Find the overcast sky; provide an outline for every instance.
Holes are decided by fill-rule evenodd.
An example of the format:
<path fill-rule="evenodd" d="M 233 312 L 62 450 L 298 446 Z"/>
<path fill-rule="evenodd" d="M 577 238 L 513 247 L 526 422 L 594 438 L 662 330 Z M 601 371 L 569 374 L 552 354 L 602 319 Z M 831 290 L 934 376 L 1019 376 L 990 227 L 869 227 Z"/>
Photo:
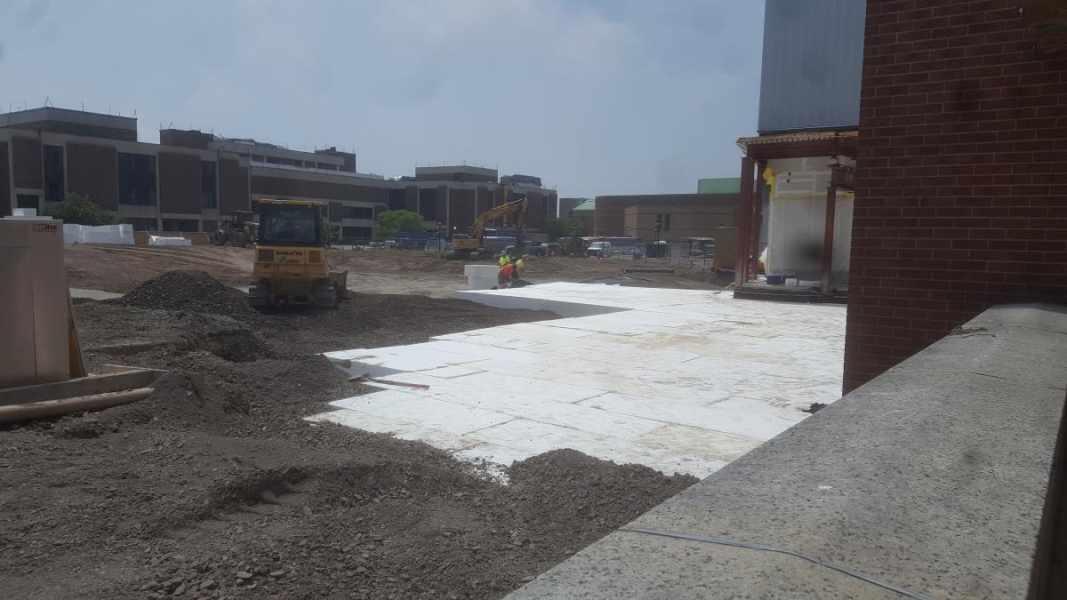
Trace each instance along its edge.
<path fill-rule="evenodd" d="M 4 110 L 43 105 L 47 97 L 54 106 L 131 115 L 136 111 L 141 141 L 157 142 L 159 125 L 192 128 L 232 137 L 248 137 L 308 150 L 332 145 L 356 151 L 358 170 L 391 176 L 411 174 L 415 165 L 463 162 L 538 176 L 565 197 L 624 193 L 695 192 L 698 177 L 737 177 L 740 155 L 734 140 L 756 132 L 763 2 L 715 0 L 337 0 L 0 0 L 0 103 Z"/>

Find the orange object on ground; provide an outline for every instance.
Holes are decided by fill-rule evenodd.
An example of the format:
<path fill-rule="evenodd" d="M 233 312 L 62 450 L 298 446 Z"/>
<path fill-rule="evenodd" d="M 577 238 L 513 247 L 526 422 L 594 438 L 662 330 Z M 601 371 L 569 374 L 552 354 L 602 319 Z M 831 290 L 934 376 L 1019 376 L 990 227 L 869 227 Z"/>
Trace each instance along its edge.
<path fill-rule="evenodd" d="M 498 285 L 503 285 L 511 276 L 514 268 L 513 264 L 509 263 L 500 268 L 498 272 Z"/>

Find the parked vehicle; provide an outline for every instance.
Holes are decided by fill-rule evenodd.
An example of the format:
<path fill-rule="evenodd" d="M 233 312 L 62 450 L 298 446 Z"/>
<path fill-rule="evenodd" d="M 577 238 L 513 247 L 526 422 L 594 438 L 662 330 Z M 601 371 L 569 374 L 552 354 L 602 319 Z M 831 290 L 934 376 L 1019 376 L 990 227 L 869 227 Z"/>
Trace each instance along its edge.
<path fill-rule="evenodd" d="M 602 241 L 595 241 L 590 243 L 586 250 L 586 256 L 589 257 L 605 258 L 610 256 L 612 251 L 612 246 L 610 242 Z"/>

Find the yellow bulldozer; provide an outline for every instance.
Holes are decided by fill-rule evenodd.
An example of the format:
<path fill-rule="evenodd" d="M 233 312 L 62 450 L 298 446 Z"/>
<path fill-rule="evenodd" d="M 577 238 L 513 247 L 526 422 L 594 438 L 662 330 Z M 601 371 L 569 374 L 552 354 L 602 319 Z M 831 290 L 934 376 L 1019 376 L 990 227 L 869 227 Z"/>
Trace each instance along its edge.
<path fill-rule="evenodd" d="M 325 206 L 319 202 L 279 200 L 259 200 L 260 216 L 253 274 L 248 296 L 250 305 L 262 309 L 269 309 L 281 304 L 309 304 L 313 306 L 334 307 L 347 296 L 347 271 L 331 271 L 326 259 L 327 229 L 323 213 Z"/>
<path fill-rule="evenodd" d="M 527 198 L 522 198 L 490 209 L 478 215 L 471 228 L 469 235 L 459 234 L 454 235 L 452 241 L 453 257 L 459 259 L 468 258 L 475 254 L 483 251 L 483 238 L 486 224 L 499 218 L 504 218 L 506 224 L 508 216 L 515 215 L 514 219 L 517 236 L 517 249 L 521 250 L 523 245 L 524 221 L 528 206 Z"/>

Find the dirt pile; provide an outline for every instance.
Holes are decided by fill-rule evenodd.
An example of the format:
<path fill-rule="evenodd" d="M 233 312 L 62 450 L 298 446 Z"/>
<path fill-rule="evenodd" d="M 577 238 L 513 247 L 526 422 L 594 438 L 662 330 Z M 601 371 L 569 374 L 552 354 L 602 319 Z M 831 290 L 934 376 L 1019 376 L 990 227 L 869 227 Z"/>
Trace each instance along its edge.
<path fill-rule="evenodd" d="M 692 476 L 676 474 L 670 477 L 641 465 L 621 465 L 597 459 L 571 449 L 560 449 L 536 456 L 515 464 L 508 471 L 512 489 L 516 495 L 524 521 L 536 522 L 566 513 L 573 521 L 568 530 L 559 532 L 560 536 L 552 541 L 560 545 L 577 544 L 582 547 L 601 537 L 606 527 L 614 527 L 630 521 L 655 504 L 647 504 L 647 499 L 660 497 L 664 489 L 680 489 L 696 483 L 698 479 Z"/>
<path fill-rule="evenodd" d="M 114 362 L 169 370 L 147 400 L 98 412 L 0 428 L 0 509 L 0 590 L 12 598 L 498 598 L 695 481 L 692 477 L 666 477 L 643 467 L 613 465 L 572 451 L 553 452 L 512 466 L 509 487 L 481 478 L 472 468 L 429 446 L 335 425 L 309 423 L 302 418 L 328 409 L 327 402 L 365 391 L 320 355 L 320 351 L 421 342 L 439 334 L 556 317 L 546 312 L 502 310 L 453 299 L 356 294 L 335 310 L 293 309 L 245 318 L 244 296 L 197 272 L 168 272 L 140 285 L 123 302 L 81 302 L 75 309 L 90 371 Z"/>
<path fill-rule="evenodd" d="M 260 315 L 248 306 L 247 296 L 238 290 L 225 286 L 204 271 L 167 271 L 166 272 L 137 286 L 115 301 L 123 305 L 138 308 L 197 312 L 224 316 L 246 322 L 254 320 Z"/>

